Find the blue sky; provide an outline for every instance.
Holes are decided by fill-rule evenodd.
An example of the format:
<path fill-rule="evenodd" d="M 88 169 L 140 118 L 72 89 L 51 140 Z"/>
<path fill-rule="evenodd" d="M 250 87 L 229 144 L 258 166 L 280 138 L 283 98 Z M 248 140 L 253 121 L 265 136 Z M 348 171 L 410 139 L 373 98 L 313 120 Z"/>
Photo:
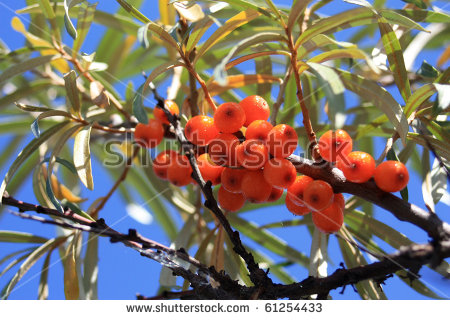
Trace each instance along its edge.
<path fill-rule="evenodd" d="M 100 250 L 99 299 L 134 299 L 136 293 L 152 296 L 157 293 L 159 273 L 161 268 L 158 263 L 141 257 L 138 253 L 120 244 L 112 244 L 106 239 L 100 239 Z M 168 246 L 170 242 L 156 222 L 146 225 L 141 224 L 126 214 L 124 201 L 118 196 L 114 196 L 101 212 L 109 225 L 120 231 L 126 232 L 129 228 L 134 228 L 144 235 Z M 23 37 L 10 29 L 10 22 L 15 10 L 25 6 L 25 1 L 10 1 L 0 0 L 0 38 L 12 49 L 20 48 L 24 43 Z M 20 219 L 4 212 L 0 217 L 0 229 L 29 232 L 48 237 L 56 235 L 53 227 Z M 39 261 L 24 277 L 11 295 L 11 299 L 36 299 L 42 261 Z M 269 230 L 302 252 L 309 252 L 311 239 L 306 229 L 302 227 L 285 227 Z M 426 233 L 410 224 L 399 222 L 392 214 L 380 209 L 375 209 L 375 217 L 407 235 L 414 241 L 425 243 L 428 239 Z M 293 218 L 284 206 L 267 209 L 257 210 L 243 214 L 243 218 L 253 221 L 260 225 Z M 49 279 L 50 299 L 64 299 L 63 270 L 56 251 L 52 257 Z M 427 299 L 412 290 L 401 281 L 395 277 L 387 280 L 386 293 L 390 299 Z M 102 164 L 94 160 L 93 167 L 96 189 L 88 195 L 94 198 L 105 195 L 114 181 L 102 169 Z M 435 273 L 426 268 L 421 271 L 422 280 L 435 289 L 437 293 L 446 296 L 450 295 L 450 284 Z M 410 199 L 420 207 L 424 207 L 421 190 L 421 178 L 414 172 L 408 186 Z M 106 28 L 101 26 L 95 26 L 91 30 L 83 47 L 84 52 L 92 53 Z M 332 236 L 330 240 L 329 253 L 333 263 L 329 267 L 328 272 L 333 272 L 342 260 L 336 239 Z M 318 12 L 329 15 L 355 6 L 339 1 L 333 1 Z M 34 202 L 34 197 L 30 178 L 14 197 L 25 201 Z M 146 1 L 141 11 L 153 20 L 156 16 L 155 1 Z M 0 257 L 18 249 L 29 245 L 8 244 L 0 243 Z M 346 289 L 343 295 L 332 292 L 333 299 L 360 299 L 351 287 Z M 307 277 L 307 270 L 298 266 L 287 267 L 297 281 Z M 99 1 L 97 9 L 112 12 L 117 11 L 118 5 L 112 1 Z M 421 54 L 417 61 L 425 60 L 434 65 L 439 52 L 428 51 Z M 438 204 L 435 209 L 442 219 L 449 221 L 448 215 L 449 209 L 445 204 Z M 13 275 L 17 267 L 0 278 L 1 289 Z M 384 145 L 384 139 L 377 139 L 374 154 L 379 155 Z M 405 4 L 400 1 L 388 1 L 388 7 L 398 9 Z M 133 78 L 136 88 L 142 83 L 142 77 Z M 394 250 L 380 241 L 382 248 L 389 252 Z M 116 86 L 118 92 L 124 92 L 125 88 L 121 83 Z M 8 137 L 2 136 L 0 142 L 3 146 L 8 142 Z M 7 167 L 0 168 L 0 176 L 4 177 Z M 177 219 L 178 227 L 183 226 L 180 218 L 172 214 Z M 273 1 L 282 4 L 289 5 L 291 1 Z M 399 98 L 398 92 L 393 92 L 394 97 Z M 165 93 L 165 88 L 160 88 L 160 93 Z M 30 141 L 32 137 L 31 132 L 26 142 Z M 256 247 L 255 243 L 248 241 L 251 246 Z M 444 7 L 444 3 L 440 2 L 439 7 Z M 342 40 L 351 33 L 344 34 Z M 65 39 L 70 40 L 66 33 Z M 8 166 L 14 160 L 10 159 Z M 24 15 L 23 22 L 27 21 Z M 21 151 L 19 145 L 17 151 Z"/>

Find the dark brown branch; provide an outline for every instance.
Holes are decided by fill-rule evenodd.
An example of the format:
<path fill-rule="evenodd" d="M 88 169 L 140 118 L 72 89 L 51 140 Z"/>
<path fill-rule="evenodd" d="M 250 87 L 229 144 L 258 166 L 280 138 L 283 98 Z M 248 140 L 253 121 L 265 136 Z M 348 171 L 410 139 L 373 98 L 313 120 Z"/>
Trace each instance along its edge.
<path fill-rule="evenodd" d="M 315 294 L 328 294 L 331 290 L 346 286 L 351 285 L 364 280 L 372 279 L 376 281 L 384 281 L 387 276 L 405 268 L 417 271 L 422 266 L 429 263 L 434 263 L 450 256 L 450 242 L 446 241 L 437 246 L 430 244 L 415 244 L 401 249 L 394 254 L 387 256 L 381 261 L 370 264 L 349 269 L 337 269 L 334 273 L 327 277 L 323 278 L 317 278 L 309 277 L 301 282 L 285 286 L 278 285 L 274 289 L 278 298 L 287 297 L 293 299 L 297 299 Z"/>
<path fill-rule="evenodd" d="M 331 184 L 336 193 L 346 193 L 355 195 L 380 207 L 385 209 L 393 214 L 398 220 L 410 222 L 427 232 L 430 237 L 437 241 L 450 239 L 450 226 L 444 222 L 436 215 L 424 210 L 413 204 L 407 202 L 390 193 L 385 192 L 378 188 L 375 183 L 371 180 L 365 183 L 353 183 L 346 180 L 341 171 L 333 167 L 327 162 L 316 163 L 292 154 L 288 159 L 294 164 L 298 172 L 309 176 L 315 179 L 321 179 Z"/>

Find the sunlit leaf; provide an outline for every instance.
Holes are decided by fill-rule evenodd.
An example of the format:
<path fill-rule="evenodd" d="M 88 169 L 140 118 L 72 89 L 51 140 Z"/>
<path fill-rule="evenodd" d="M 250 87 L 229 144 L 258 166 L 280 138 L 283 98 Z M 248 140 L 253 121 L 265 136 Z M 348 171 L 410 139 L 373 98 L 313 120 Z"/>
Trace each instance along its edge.
<path fill-rule="evenodd" d="M 67 97 L 70 102 L 70 104 L 75 114 L 80 115 L 81 107 L 80 96 L 79 91 L 77 87 L 77 76 L 75 71 L 71 70 L 70 72 L 64 75 L 64 79 L 67 96 Z"/>
<path fill-rule="evenodd" d="M 75 138 L 74 149 L 73 154 L 73 158 L 75 166 L 78 172 L 79 177 L 82 182 L 88 189 L 93 190 L 94 186 L 92 171 L 91 163 L 90 146 L 90 135 L 92 126 L 87 126 L 78 132 Z"/>
<path fill-rule="evenodd" d="M 20 232 L 16 231 L 10 231 L 0 230 L 0 242 L 21 243 L 45 243 L 48 239 L 29 233 Z"/>
<path fill-rule="evenodd" d="M 307 5 L 309 4 L 310 0 L 297 0 L 293 5 L 289 15 L 287 26 L 289 30 L 293 30 L 294 25 L 298 20 L 301 15 L 304 11 Z"/>
<path fill-rule="evenodd" d="M 77 300 L 80 294 L 80 290 L 78 281 L 78 274 L 76 266 L 76 246 L 75 244 L 78 239 L 78 235 L 74 235 L 73 239 L 67 248 L 64 258 L 63 262 L 64 268 L 64 291 L 66 300 Z"/>

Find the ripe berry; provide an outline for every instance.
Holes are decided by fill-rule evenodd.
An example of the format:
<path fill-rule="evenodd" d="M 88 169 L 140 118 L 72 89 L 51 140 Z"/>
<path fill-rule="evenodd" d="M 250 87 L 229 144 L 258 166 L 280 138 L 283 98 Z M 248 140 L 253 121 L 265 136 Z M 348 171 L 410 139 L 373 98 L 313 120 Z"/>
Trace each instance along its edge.
<path fill-rule="evenodd" d="M 192 171 L 188 158 L 184 155 L 179 154 L 173 158 L 167 171 L 167 177 L 169 181 L 173 184 L 177 186 L 184 186 L 190 184 L 192 181 L 191 175 Z"/>
<path fill-rule="evenodd" d="M 168 124 L 169 124 L 169 121 L 165 113 L 161 108 L 157 107 L 156 106 L 153 110 L 153 115 L 154 113 L 155 118 L 161 121 L 161 123 Z M 165 107 L 169 110 L 171 114 L 175 115 L 179 115 L 179 108 L 177 104 L 174 101 L 170 100 L 165 100 L 164 105 L 165 103 Z"/>
<path fill-rule="evenodd" d="M 409 174 L 407 169 L 405 165 L 398 161 L 389 160 L 382 163 L 376 167 L 374 174 L 374 179 L 377 186 L 384 191 L 389 192 L 396 192 L 401 190 L 405 188 L 408 183 L 409 179 Z"/>
<path fill-rule="evenodd" d="M 285 159 L 281 159 L 273 158 L 266 162 L 263 170 L 264 176 L 267 182 L 272 185 L 278 187 L 283 188 L 287 188 L 295 182 L 296 176 L 296 170 L 293 164 L 289 161 Z"/>
<path fill-rule="evenodd" d="M 256 170 L 262 168 L 265 164 L 269 158 L 268 150 L 266 146 L 257 140 L 246 140 L 241 144 L 236 147 L 236 152 L 238 163 L 245 168 L 252 170 Z"/>
<path fill-rule="evenodd" d="M 297 142 L 298 138 L 297 134 L 294 129 L 290 126 L 285 124 L 281 124 L 272 128 L 268 135 L 267 144 L 269 148 L 269 152 L 276 158 L 285 158 L 292 154 L 295 150 L 297 146 Z"/>
<path fill-rule="evenodd" d="M 352 140 L 346 131 L 342 130 L 338 130 L 335 132 L 329 130 L 322 135 L 318 142 L 319 146 L 320 153 L 322 158 L 330 162 L 335 162 L 338 160 L 340 160 L 349 154 L 352 150 Z"/>
<path fill-rule="evenodd" d="M 242 169 L 225 168 L 222 172 L 221 177 L 221 181 L 222 185 L 227 191 L 235 193 L 239 193 L 242 192 L 242 180 L 247 171 L 248 170 Z"/>
<path fill-rule="evenodd" d="M 138 123 L 135 128 L 134 138 L 137 143 L 143 147 L 149 148 L 153 148 L 157 146 L 162 140 L 164 135 L 164 129 L 160 121 L 155 119 L 150 119 L 148 124 Z"/>
<path fill-rule="evenodd" d="M 244 126 L 247 126 L 256 120 L 268 120 L 270 113 L 270 109 L 266 101 L 261 97 L 257 95 L 253 95 L 245 98 L 239 103 L 242 109 L 244 110 L 246 118 Z"/>
<path fill-rule="evenodd" d="M 214 126 L 214 119 L 207 116 L 199 115 L 189 119 L 185 127 L 185 135 L 188 140 L 192 143 L 196 145 L 208 145 L 212 139 L 214 139 L 219 133 L 218 129 Z"/>
<path fill-rule="evenodd" d="M 347 180 L 357 183 L 363 183 L 367 181 L 371 178 L 374 173 L 375 169 L 375 162 L 371 155 L 367 153 L 359 151 L 355 151 L 348 154 L 347 157 L 337 162 L 336 165 L 343 173 Z"/>
<path fill-rule="evenodd" d="M 250 202 L 259 203 L 266 201 L 269 197 L 272 190 L 272 186 L 268 183 L 266 181 L 263 174 L 262 170 L 257 170 L 255 171 L 247 171 L 242 180 L 242 191 L 245 196 Z"/>
<path fill-rule="evenodd" d="M 160 179 L 167 180 L 167 172 L 170 165 L 173 157 L 177 157 L 178 153 L 176 151 L 168 149 L 158 154 L 153 161 L 153 170 L 154 172 Z"/>
<path fill-rule="evenodd" d="M 303 199 L 303 195 L 306 188 L 310 183 L 314 181 L 311 177 L 303 175 L 301 176 L 297 176 L 294 182 L 287 190 L 287 197 L 285 198 L 288 198 L 294 203 L 298 205 L 305 206 L 305 203 Z"/>
<path fill-rule="evenodd" d="M 238 103 L 231 102 L 227 102 L 220 105 L 216 110 L 214 114 L 214 124 L 218 130 L 224 133 L 232 133 L 238 131 L 243 125 L 246 119 L 246 115 L 244 111 Z"/>
<path fill-rule="evenodd" d="M 211 181 L 212 185 L 216 185 L 220 183 L 222 171 L 225 169 L 224 167 L 215 165 L 209 158 L 208 154 L 204 153 L 197 157 L 197 161 L 198 167 L 202 176 L 205 181 Z"/>
<path fill-rule="evenodd" d="M 273 128 L 273 125 L 267 121 L 263 120 L 254 120 L 247 128 L 245 134 L 245 136 L 247 140 L 251 139 L 255 139 L 260 141 L 266 143 L 270 130 Z"/>
<path fill-rule="evenodd" d="M 333 201 L 334 197 L 334 193 L 331 185 L 324 181 L 320 180 L 315 180 L 308 184 L 304 191 L 303 197 L 306 204 L 308 206 L 314 210 L 317 211 L 323 210 L 329 206 Z"/>
<path fill-rule="evenodd" d="M 321 231 L 325 233 L 331 233 L 339 231 L 342 225 L 344 220 L 343 211 L 335 201 L 327 208 L 323 210 L 319 211 L 312 211 L 312 220 L 315 226 Z"/>
<path fill-rule="evenodd" d="M 288 210 L 295 215 L 301 216 L 311 212 L 311 209 L 307 208 L 309 207 L 299 205 L 295 203 L 291 200 L 291 198 L 286 197 L 286 201 L 285 203 Z"/>
<path fill-rule="evenodd" d="M 267 198 L 267 202 L 272 202 L 276 201 L 281 198 L 281 197 L 283 193 L 283 189 L 281 188 L 276 187 L 272 187 L 272 190 L 270 194 L 268 200 Z"/>
<path fill-rule="evenodd" d="M 334 202 L 338 204 L 341 209 L 344 210 L 345 206 L 345 201 L 344 196 L 340 193 L 336 194 L 334 194 Z"/>
<path fill-rule="evenodd" d="M 208 146 L 208 152 L 212 161 L 216 164 L 222 166 L 231 166 L 235 167 L 238 166 L 236 154 L 236 148 L 239 144 L 239 139 L 235 135 L 228 133 L 221 133 L 211 140 Z"/>
<path fill-rule="evenodd" d="M 222 186 L 221 186 L 218 191 L 218 202 L 221 207 L 225 210 L 235 212 L 241 209 L 243 206 L 245 202 L 245 198 L 243 194 L 241 193 L 233 193 L 228 191 Z"/>

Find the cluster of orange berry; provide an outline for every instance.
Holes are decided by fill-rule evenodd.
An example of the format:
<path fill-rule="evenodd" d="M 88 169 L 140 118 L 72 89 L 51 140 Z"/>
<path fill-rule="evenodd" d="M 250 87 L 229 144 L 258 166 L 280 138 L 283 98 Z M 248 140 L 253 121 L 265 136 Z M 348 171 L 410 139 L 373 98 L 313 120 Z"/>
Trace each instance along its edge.
<path fill-rule="evenodd" d="M 270 109 L 266 101 L 260 96 L 254 95 L 243 99 L 240 103 L 228 102 L 221 104 L 215 111 L 213 117 L 202 115 L 192 117 L 186 124 L 184 132 L 186 139 L 206 152 L 197 154 L 198 168 L 204 180 L 220 186 L 218 190 L 218 202 L 223 209 L 230 211 L 239 211 L 246 201 L 257 203 L 277 201 L 287 188 L 286 208 L 295 215 L 304 215 L 312 211 L 312 219 L 317 229 L 328 233 L 338 231 L 342 225 L 345 201 L 342 194 L 335 194 L 330 184 L 304 175 L 298 176 L 294 165 L 287 158 L 296 150 L 298 137 L 296 132 L 290 125 L 282 124 L 274 126 L 269 122 Z M 375 168 L 375 163 L 372 157 L 364 152 L 352 152 L 352 139 L 343 129 L 335 132 L 328 131 L 319 139 L 319 146 L 322 157 L 328 161 L 336 163 L 349 181 L 362 183 L 374 176 L 377 184 L 381 189 L 391 192 L 401 190 L 408 181 L 408 172 L 402 163 L 388 161 Z M 165 150 L 157 155 L 153 162 L 153 170 L 158 177 L 181 187 L 196 182 L 191 178 L 192 168 L 187 157 L 173 150 Z M 135 140 L 143 146 L 149 148 L 157 146 L 163 138 L 164 132 L 163 124 L 169 123 L 162 109 L 154 108 L 154 118 L 147 124 L 137 124 L 135 131 Z M 166 101 L 166 107 L 173 114 L 179 114 L 179 107 L 173 101 Z"/>

